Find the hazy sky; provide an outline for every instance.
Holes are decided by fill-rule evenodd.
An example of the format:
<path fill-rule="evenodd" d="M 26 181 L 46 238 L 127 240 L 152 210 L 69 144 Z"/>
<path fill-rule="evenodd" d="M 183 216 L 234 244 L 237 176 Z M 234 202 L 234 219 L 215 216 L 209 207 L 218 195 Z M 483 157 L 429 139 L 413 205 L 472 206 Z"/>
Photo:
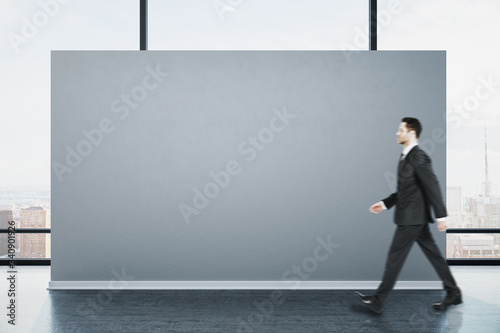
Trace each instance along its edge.
<path fill-rule="evenodd" d="M 0 187 L 9 187 L 50 184 L 50 50 L 138 50 L 138 0 L 58 0 L 0 0 L 0 99 L 1 131 Z M 487 125 L 490 178 L 496 184 L 500 183 L 500 70 L 498 63 L 500 56 L 500 0 L 379 0 L 379 10 L 384 19 L 379 28 L 379 50 L 447 50 L 448 111 L 454 120 L 448 124 L 447 149 L 447 186 L 462 186 L 465 195 L 477 193 L 484 174 L 484 126 Z M 150 0 L 149 48 L 156 50 L 220 50 L 224 49 L 247 50 L 275 49 L 280 50 L 339 50 L 345 48 L 368 49 L 367 39 L 363 32 L 367 25 L 368 11 L 368 0 L 333 1 L 327 0 Z M 492 187 L 498 195 L 498 185 Z"/>

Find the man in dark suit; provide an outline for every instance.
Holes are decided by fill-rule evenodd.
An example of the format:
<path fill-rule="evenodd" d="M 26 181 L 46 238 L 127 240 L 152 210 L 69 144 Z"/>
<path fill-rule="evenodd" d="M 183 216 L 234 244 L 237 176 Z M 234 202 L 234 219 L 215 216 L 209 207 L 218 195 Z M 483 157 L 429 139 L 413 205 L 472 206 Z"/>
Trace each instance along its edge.
<path fill-rule="evenodd" d="M 418 145 L 418 139 L 423 127 L 418 119 L 410 117 L 404 117 L 397 133 L 398 142 L 404 146 L 398 165 L 397 178 L 397 191 L 388 197 L 370 207 L 370 211 L 377 214 L 383 210 L 395 206 L 394 222 L 397 226 L 388 255 L 382 282 L 373 296 L 366 296 L 358 292 L 354 292 L 362 303 L 377 313 L 381 312 L 395 284 L 401 269 L 414 242 L 416 241 L 438 274 L 443 283 L 443 287 L 447 294 L 443 301 L 432 305 L 435 310 L 445 310 L 449 305 L 462 303 L 462 296 L 445 260 L 431 235 L 429 224 L 434 222 L 431 212 L 431 206 L 438 221 L 438 230 L 443 231 L 447 230 L 446 221 L 447 211 L 442 198 L 437 178 L 433 171 L 430 158 Z"/>

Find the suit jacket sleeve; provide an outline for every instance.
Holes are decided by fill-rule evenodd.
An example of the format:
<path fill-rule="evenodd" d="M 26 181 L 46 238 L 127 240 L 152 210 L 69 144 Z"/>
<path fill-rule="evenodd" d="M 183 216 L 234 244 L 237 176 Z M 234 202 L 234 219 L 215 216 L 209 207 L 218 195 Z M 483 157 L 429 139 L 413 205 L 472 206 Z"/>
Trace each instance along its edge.
<path fill-rule="evenodd" d="M 428 199 L 429 203 L 433 208 L 434 212 L 436 218 L 446 217 L 448 215 L 441 193 L 438 180 L 432 168 L 432 164 L 430 159 L 428 155 L 423 151 L 419 151 L 415 156 L 417 158 L 412 158 L 416 174 L 419 181 L 424 192 Z"/>
<path fill-rule="evenodd" d="M 397 192 L 395 192 L 388 197 L 382 200 L 387 209 L 389 209 L 393 206 L 397 204 Z"/>

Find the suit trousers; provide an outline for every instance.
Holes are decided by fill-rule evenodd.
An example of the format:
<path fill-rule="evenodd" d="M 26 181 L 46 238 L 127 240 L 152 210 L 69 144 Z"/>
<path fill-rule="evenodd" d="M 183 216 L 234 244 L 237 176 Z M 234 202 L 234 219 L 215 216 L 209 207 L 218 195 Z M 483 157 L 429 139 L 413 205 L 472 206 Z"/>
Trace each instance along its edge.
<path fill-rule="evenodd" d="M 396 282 L 397 278 L 408 255 L 415 241 L 416 241 L 435 270 L 443 283 L 443 288 L 449 293 L 460 291 L 445 260 L 435 242 L 430 231 L 428 223 L 421 225 L 398 225 L 393 238 L 388 255 L 382 281 L 373 297 L 376 302 L 383 306 L 386 302 Z"/>

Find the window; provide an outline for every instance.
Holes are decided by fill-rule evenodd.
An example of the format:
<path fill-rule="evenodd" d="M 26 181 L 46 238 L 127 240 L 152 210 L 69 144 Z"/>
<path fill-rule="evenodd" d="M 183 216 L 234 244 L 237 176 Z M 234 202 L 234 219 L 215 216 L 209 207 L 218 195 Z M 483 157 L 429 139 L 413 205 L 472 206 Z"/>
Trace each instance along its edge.
<path fill-rule="evenodd" d="M 380 50 L 447 50 L 447 187 L 448 226 L 455 228 L 500 228 L 500 198 L 498 190 L 499 177 L 497 172 L 492 172 L 500 167 L 500 151 L 497 143 L 500 142 L 500 70 L 498 66 L 500 55 L 500 45 L 494 41 L 500 40 L 500 2 L 491 0 L 480 0 L 476 1 L 458 0 L 437 1 L 427 0 L 418 1 L 400 0 L 402 11 L 379 30 L 378 43 Z M 499 258 L 498 249 L 500 242 L 500 233 L 488 235 L 447 234 L 447 258 L 492 257 Z M 475 246 L 483 248 L 480 243 L 485 242 L 488 237 L 488 250 L 473 249 Z M 390 0 L 379 0 L 379 9 L 389 5 Z M 470 245 L 462 245 L 464 241 Z"/>
<path fill-rule="evenodd" d="M 321 0 L 299 1 L 279 0 L 268 1 L 264 0 L 210 0 L 201 2 L 194 0 L 149 0 L 149 49 L 154 50 L 305 50 L 368 49 L 368 34 L 356 40 L 357 31 L 365 31 L 368 26 L 368 1 L 364 0 L 339 1 Z"/>
<path fill-rule="evenodd" d="M 0 71 L 2 75 L 0 82 L 1 95 L 0 112 L 3 126 L 0 132 L 0 139 L 2 143 L 2 157 L 0 161 L 0 228 L 7 228 L 7 221 L 16 220 L 16 228 L 50 228 L 50 50 L 137 50 L 139 43 L 139 9 L 138 2 L 134 0 L 113 0 L 101 2 L 72 1 L 64 0 L 29 0 L 23 1 L 7 0 L 0 3 L 0 20 L 2 24 L 2 38 L 0 44 Z M 50 234 L 38 233 L 18 233 L 16 236 L 17 258 L 50 258 Z M 0 257 L 6 257 L 7 234 L 0 235 Z"/>

